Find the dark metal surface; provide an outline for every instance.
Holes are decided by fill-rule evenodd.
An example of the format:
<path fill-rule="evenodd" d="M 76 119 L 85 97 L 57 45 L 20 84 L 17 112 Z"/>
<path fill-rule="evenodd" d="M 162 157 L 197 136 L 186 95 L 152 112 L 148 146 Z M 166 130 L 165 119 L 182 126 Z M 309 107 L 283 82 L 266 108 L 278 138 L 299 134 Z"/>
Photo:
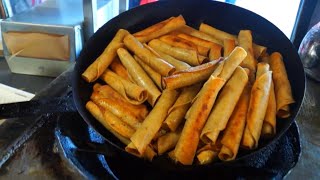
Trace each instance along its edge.
<path fill-rule="evenodd" d="M 85 104 L 89 99 L 92 92 L 92 85 L 85 82 L 81 77 L 82 72 L 97 58 L 114 35 L 118 29 L 125 28 L 131 32 L 135 32 L 167 18 L 181 14 L 183 15 L 189 25 L 197 28 L 201 22 L 205 22 L 229 33 L 236 34 L 242 29 L 250 29 L 253 33 L 253 38 L 256 43 L 266 46 L 270 52 L 279 51 L 283 56 L 293 93 L 296 103 L 291 106 L 291 117 L 282 120 L 278 120 L 277 127 L 277 135 L 271 140 L 261 141 L 257 150 L 241 153 L 235 161 L 241 161 L 262 151 L 270 146 L 280 138 L 290 126 L 298 112 L 303 99 L 305 88 L 305 77 L 303 67 L 299 57 L 297 51 L 287 37 L 275 26 L 260 16 L 241 8 L 229 4 L 212 1 L 203 1 L 198 2 L 194 1 L 186 1 L 182 4 L 176 1 L 164 2 L 159 2 L 137 7 L 121 14 L 107 23 L 94 34 L 81 53 L 75 66 L 73 80 L 73 93 L 76 106 L 83 119 L 105 138 L 112 145 L 119 150 L 127 154 L 124 150 L 124 145 L 98 122 L 85 108 Z M 186 170 L 190 170 L 194 171 L 196 166 L 189 167 L 185 166 L 178 166 L 169 161 L 164 160 L 160 158 L 153 161 L 152 165 L 165 169 Z"/>

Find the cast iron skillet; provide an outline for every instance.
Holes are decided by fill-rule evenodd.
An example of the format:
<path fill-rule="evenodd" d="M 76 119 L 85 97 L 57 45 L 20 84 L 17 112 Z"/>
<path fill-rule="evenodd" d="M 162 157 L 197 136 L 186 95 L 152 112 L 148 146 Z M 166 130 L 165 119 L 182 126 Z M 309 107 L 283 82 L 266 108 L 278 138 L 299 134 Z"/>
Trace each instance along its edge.
<path fill-rule="evenodd" d="M 123 13 L 108 22 L 102 27 L 90 38 L 76 62 L 72 79 L 72 84 L 74 102 L 78 111 L 85 121 L 100 134 L 110 143 L 116 152 L 130 161 L 142 163 L 155 168 L 177 171 L 202 170 L 207 168 L 216 167 L 224 167 L 231 163 L 241 165 L 242 162 L 256 156 L 272 145 L 287 131 L 297 114 L 301 105 L 303 99 L 305 88 L 305 76 L 302 64 L 295 48 L 286 36 L 276 27 L 268 21 L 256 14 L 241 8 L 229 4 L 206 0 L 196 1 L 187 0 L 182 2 L 176 1 L 162 1 L 138 7 Z M 86 83 L 80 76 L 88 66 L 99 56 L 110 41 L 114 36 L 118 29 L 123 28 L 128 30 L 133 33 L 138 31 L 167 18 L 182 14 L 188 25 L 197 29 L 202 21 L 217 28 L 233 34 L 238 34 L 239 30 L 244 29 L 252 29 L 254 42 L 261 45 L 268 47 L 268 52 L 279 51 L 283 56 L 289 79 L 292 87 L 293 95 L 296 101 L 291 107 L 291 116 L 286 119 L 279 119 L 277 122 L 277 134 L 273 139 L 260 141 L 259 146 L 256 150 L 239 152 L 237 159 L 231 162 L 217 162 L 204 166 L 195 165 L 189 166 L 184 166 L 175 164 L 164 156 L 157 157 L 150 163 L 137 158 L 124 151 L 124 145 L 101 125 L 85 108 L 85 104 L 90 98 L 93 84 Z M 26 110 L 30 103 L 36 104 L 42 109 L 41 103 L 46 103 L 47 101 L 39 102 L 31 102 L 25 103 L 17 103 L 13 106 L 0 106 L 0 116 L 10 110 L 9 116 L 15 117 L 14 110 L 20 108 L 21 112 L 34 112 Z M 70 106 L 57 108 L 66 110 L 71 109 L 72 103 L 63 103 L 66 99 L 54 99 L 52 103 L 58 103 L 62 105 L 69 104 Z M 54 105 L 51 107 L 56 108 Z"/>
<path fill-rule="evenodd" d="M 136 32 L 162 20 L 182 14 L 188 25 L 197 29 L 202 21 L 217 28 L 233 34 L 238 34 L 239 30 L 244 29 L 252 29 L 254 42 L 261 45 L 268 47 L 268 52 L 279 51 L 283 56 L 288 75 L 296 103 L 291 106 L 291 116 L 286 119 L 279 119 L 277 122 L 277 135 L 271 140 L 260 141 L 258 149 L 248 152 L 240 153 L 235 161 L 240 161 L 256 154 L 266 148 L 279 139 L 287 130 L 296 117 L 303 99 L 305 88 L 305 76 L 303 68 L 296 49 L 289 40 L 280 30 L 267 20 L 256 14 L 247 10 L 229 4 L 211 1 L 184 1 L 180 3 L 175 2 L 162 2 L 153 3 L 135 8 L 121 14 L 107 23 L 96 32 L 90 39 L 81 53 L 78 59 L 74 70 L 73 85 L 73 93 L 76 106 L 83 119 L 105 138 L 111 144 L 116 148 L 125 153 L 123 144 L 103 127 L 85 108 L 85 104 L 89 99 L 92 92 L 92 85 L 85 82 L 81 77 L 82 73 L 100 54 L 113 37 L 118 29 L 123 28 L 128 30 L 132 33 Z M 195 165 L 189 167 L 183 166 L 175 165 L 164 157 L 158 157 L 151 164 L 157 164 L 165 168 L 182 169 L 193 167 L 194 169 Z M 219 164 L 227 164 L 222 162 Z"/>

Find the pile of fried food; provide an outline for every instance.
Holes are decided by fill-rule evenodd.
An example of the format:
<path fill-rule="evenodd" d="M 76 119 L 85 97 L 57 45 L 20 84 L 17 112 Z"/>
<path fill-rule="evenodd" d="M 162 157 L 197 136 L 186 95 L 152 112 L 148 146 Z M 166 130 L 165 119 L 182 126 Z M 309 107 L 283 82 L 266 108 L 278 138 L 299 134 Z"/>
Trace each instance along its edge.
<path fill-rule="evenodd" d="M 239 148 L 254 149 L 258 147 L 260 137 L 265 138 L 272 138 L 276 133 L 276 120 L 280 118 L 286 118 L 290 116 L 289 104 L 294 103 L 290 86 L 282 56 L 278 51 L 269 55 L 266 51 L 266 47 L 253 43 L 251 30 L 241 30 L 237 36 L 217 29 L 203 22 L 198 30 L 186 25 L 185 19 L 181 16 L 172 17 L 133 34 L 123 29 L 119 30 L 100 56 L 83 72 L 82 76 L 89 84 L 99 79 L 103 80 L 106 84 L 95 83 L 91 99 L 85 104 L 88 111 L 126 146 L 125 150 L 137 156 L 151 160 L 157 155 L 166 154 L 175 161 L 184 165 L 199 164 L 206 164 L 218 159 L 227 162 L 236 158 Z"/>

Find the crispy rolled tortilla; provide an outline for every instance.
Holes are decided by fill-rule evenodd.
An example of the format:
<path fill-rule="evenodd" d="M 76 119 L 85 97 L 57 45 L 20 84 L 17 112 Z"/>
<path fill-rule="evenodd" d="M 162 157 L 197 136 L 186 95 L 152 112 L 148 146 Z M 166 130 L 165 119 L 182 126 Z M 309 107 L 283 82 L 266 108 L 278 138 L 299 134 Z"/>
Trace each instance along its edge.
<path fill-rule="evenodd" d="M 223 55 L 224 57 L 228 57 L 233 50 L 236 46 L 235 44 L 235 40 L 231 39 L 224 39 L 223 44 L 224 44 Z"/>
<path fill-rule="evenodd" d="M 218 156 L 219 156 L 219 159 L 223 161 L 227 161 L 234 160 L 236 156 L 238 153 L 238 151 L 243 133 L 245 127 L 247 111 L 248 109 L 250 97 L 250 86 L 247 84 L 243 91 L 241 96 L 229 120 L 221 141 L 222 146 Z"/>
<path fill-rule="evenodd" d="M 164 90 L 157 103 L 143 122 L 140 127 L 133 135 L 130 139 L 132 142 L 135 148 L 140 154 L 144 154 L 146 148 L 151 142 L 153 138 L 159 130 L 161 126 L 167 115 L 167 113 L 169 109 L 173 104 L 178 96 L 178 92 L 174 90 Z"/>
<path fill-rule="evenodd" d="M 237 67 L 244 59 L 247 55 L 246 51 L 242 48 L 240 47 L 236 47 L 231 53 L 224 61 L 225 61 L 224 66 L 221 73 L 217 76 L 224 79 L 227 81 L 230 78 Z"/>
<path fill-rule="evenodd" d="M 162 136 L 158 138 L 157 143 L 158 154 L 161 155 L 166 152 L 174 148 L 177 142 L 178 142 L 179 136 L 180 138 L 182 128 L 180 128 L 176 130 L 178 131 L 173 132 L 169 132 Z"/>
<path fill-rule="evenodd" d="M 130 144 L 129 142 L 125 148 L 125 152 L 126 151 L 131 154 L 140 158 L 144 158 L 150 161 L 152 161 L 152 160 L 157 154 L 150 145 L 147 146 L 145 151 L 144 154 L 140 154 L 135 148 L 132 142 L 130 142 Z"/>
<path fill-rule="evenodd" d="M 110 69 L 118 75 L 127 80 L 132 81 L 130 78 L 128 73 L 126 69 L 122 64 L 119 59 L 118 56 L 112 61 L 112 63 L 110 65 Z"/>
<path fill-rule="evenodd" d="M 267 109 L 262 128 L 261 136 L 265 138 L 269 138 L 274 136 L 276 133 L 276 112 L 277 114 L 276 105 L 276 100 L 274 90 L 274 84 L 272 80 L 271 84 L 269 97 Z"/>
<path fill-rule="evenodd" d="M 225 82 L 225 80 L 221 78 L 210 76 L 209 78 L 201 89 L 196 98 L 194 102 L 186 114 L 186 121 L 184 126 L 180 137 L 174 151 L 174 159 L 184 165 L 192 165 L 193 161 L 197 148 L 200 138 L 200 134 L 209 114 L 214 103 L 218 93 L 222 87 Z"/>
<path fill-rule="evenodd" d="M 132 128 L 137 129 L 139 128 L 142 120 L 139 120 L 135 115 L 119 104 L 118 105 L 117 101 L 111 99 L 105 98 L 98 99 L 98 98 L 91 97 L 91 100 L 98 105 L 106 110 L 110 111 L 112 113 L 124 122 L 132 127 Z"/>
<path fill-rule="evenodd" d="M 250 73 L 249 78 L 251 83 L 253 83 L 256 70 L 257 61 L 254 57 L 252 45 L 252 35 L 250 30 L 241 30 L 238 36 L 239 46 L 246 50 L 247 54 L 246 58 L 242 61 L 241 66 L 249 69 L 250 71 Z"/>
<path fill-rule="evenodd" d="M 130 54 L 128 51 L 120 47 L 117 51 L 118 54 L 121 62 L 125 66 L 133 80 L 140 86 L 145 88 L 146 89 L 148 93 L 148 97 L 147 101 L 148 101 L 150 105 L 154 106 L 154 105 L 161 93 L 154 83 L 142 68 Z"/>
<path fill-rule="evenodd" d="M 271 83 L 272 79 L 272 73 L 273 72 L 269 71 L 258 77 L 252 87 L 250 98 L 249 106 L 248 110 L 247 115 L 246 125 L 241 143 L 241 146 L 247 149 L 253 149 L 258 147 L 258 143 L 260 136 L 263 122 L 266 112 L 269 96 Z"/>
<path fill-rule="evenodd" d="M 164 76 L 166 76 L 170 74 L 175 71 L 175 67 L 158 57 L 142 44 L 133 36 L 130 34 L 129 33 L 123 40 L 126 47 L 140 58 L 145 63 L 160 74 Z"/>
<path fill-rule="evenodd" d="M 194 85 L 183 88 L 183 89 L 174 105 L 169 109 L 168 114 L 168 115 L 163 123 L 162 127 L 165 129 L 172 131 L 176 131 L 177 127 L 183 122 L 185 114 L 190 107 L 192 101 L 201 88 L 202 84 L 200 83 Z"/>
<path fill-rule="evenodd" d="M 178 47 L 175 47 L 164 42 L 158 39 L 154 39 L 150 41 L 148 45 L 157 51 L 161 51 L 178 59 L 187 63 L 191 65 L 197 65 L 202 64 L 202 61 L 200 61 L 204 59 L 198 57 L 198 55 L 197 51 L 193 50 L 186 49 Z"/>
<path fill-rule="evenodd" d="M 164 42 L 172 46 L 177 47 L 188 49 L 196 51 L 201 55 L 203 56 L 207 56 L 209 51 L 209 48 L 202 46 L 200 46 L 188 40 L 181 38 L 177 36 L 171 35 L 165 35 L 159 38 L 159 39 Z"/>
<path fill-rule="evenodd" d="M 218 62 L 219 61 L 212 61 L 198 66 L 192 67 L 188 69 L 182 71 L 178 71 L 173 74 L 173 75 L 166 77 L 163 78 L 163 87 L 169 89 L 177 89 L 183 87 L 189 86 L 203 81 L 207 79 L 212 74 L 215 69 Z"/>
<path fill-rule="evenodd" d="M 292 95 L 291 87 L 283 61 L 282 55 L 278 52 L 275 52 L 271 54 L 270 59 L 270 66 L 273 73 L 274 90 L 276 98 L 277 108 L 277 117 L 284 118 L 286 118 L 290 116 L 290 110 L 289 105 L 295 102 Z"/>
<path fill-rule="evenodd" d="M 176 69 L 176 71 L 179 71 L 187 69 L 191 67 L 190 65 L 173 57 L 160 51 L 156 51 L 161 57 L 164 60 L 173 65 Z"/>
<path fill-rule="evenodd" d="M 267 49 L 265 46 L 258 45 L 254 43 L 252 44 L 253 50 L 254 58 L 257 59 L 265 54 Z"/>
<path fill-rule="evenodd" d="M 210 149 L 206 150 L 204 150 L 198 153 L 197 156 L 197 160 L 201 166 L 202 165 L 208 164 L 212 162 L 216 159 L 217 159 L 218 155 L 218 152 Z"/>
<path fill-rule="evenodd" d="M 209 60 L 213 60 L 217 59 L 221 57 L 221 54 L 222 46 L 216 43 L 211 42 L 197 37 L 182 33 L 181 33 L 177 35 L 177 36 L 192 42 L 197 45 L 200 46 L 204 47 L 209 48 Z"/>
<path fill-rule="evenodd" d="M 119 106 L 126 109 L 126 111 L 130 112 L 131 113 L 140 120 L 144 120 L 148 113 L 148 110 L 145 104 L 143 104 L 135 105 L 130 103 L 117 92 L 108 85 L 103 85 L 103 86 L 97 83 L 94 86 L 94 91 L 92 95 L 91 94 L 91 99 L 95 100 L 99 99 L 106 98 L 116 101 Z"/>
<path fill-rule="evenodd" d="M 220 30 L 213 27 L 207 24 L 203 23 L 202 22 L 199 28 L 200 31 L 210 35 L 219 40 L 220 40 L 222 43 L 224 39 L 232 39 L 236 41 L 237 41 L 237 37 L 236 36 Z"/>
<path fill-rule="evenodd" d="M 132 82 L 125 79 L 108 69 L 106 69 L 104 73 L 101 75 L 101 79 L 111 86 L 114 89 L 120 94 L 129 102 L 133 104 L 141 104 L 145 101 L 147 100 L 148 96 L 147 90 L 137 85 Z"/>
<path fill-rule="evenodd" d="M 163 89 L 162 86 L 162 76 L 158 73 L 155 71 L 145 63 L 138 57 L 135 54 L 134 56 L 135 60 L 136 60 L 149 76 L 157 86 L 159 89 Z"/>
<path fill-rule="evenodd" d="M 200 137 L 203 142 L 207 144 L 216 144 L 216 141 L 221 131 L 225 129 L 229 119 L 242 93 L 242 92 L 248 81 L 248 76 L 245 70 L 239 66 L 237 68 L 229 80 L 225 85 L 222 90 L 216 102 L 201 133 Z"/>
<path fill-rule="evenodd" d="M 92 101 L 88 101 L 86 104 L 86 109 L 91 113 L 93 117 L 99 121 L 106 129 L 119 139 L 122 143 L 127 144 L 129 144 L 130 140 L 122 136 L 112 128 L 110 126 L 106 121 L 104 117 L 103 110 L 97 105 L 93 102 Z"/>
<path fill-rule="evenodd" d="M 125 36 L 129 34 L 129 32 L 123 29 L 119 29 L 115 36 L 112 40 L 107 46 L 99 57 L 83 72 L 82 77 L 85 80 L 90 83 L 98 79 L 100 76 L 111 63 L 112 61 L 116 56 L 116 50 L 121 47 L 123 47 L 123 46 L 122 42 Z"/>
<path fill-rule="evenodd" d="M 118 133 L 124 137 L 126 138 L 130 138 L 134 133 L 135 132 L 135 128 L 131 128 L 133 127 L 129 125 L 120 119 L 115 115 L 113 113 L 106 109 L 104 109 L 103 113 L 105 121 L 109 124 L 108 125 Z"/>
<path fill-rule="evenodd" d="M 221 45 L 223 45 L 223 42 L 221 40 L 217 39 L 212 36 L 200 31 L 193 28 L 189 26 L 185 25 L 183 26 L 176 30 L 178 31 L 175 33 L 182 33 L 186 34 L 202 39 L 215 43 Z"/>
<path fill-rule="evenodd" d="M 177 29 L 185 25 L 186 23 L 183 17 L 184 16 L 179 15 L 179 16 L 171 18 L 149 27 L 141 31 L 134 34 L 135 37 L 141 42 L 147 42 L 151 40 L 159 37 Z"/>

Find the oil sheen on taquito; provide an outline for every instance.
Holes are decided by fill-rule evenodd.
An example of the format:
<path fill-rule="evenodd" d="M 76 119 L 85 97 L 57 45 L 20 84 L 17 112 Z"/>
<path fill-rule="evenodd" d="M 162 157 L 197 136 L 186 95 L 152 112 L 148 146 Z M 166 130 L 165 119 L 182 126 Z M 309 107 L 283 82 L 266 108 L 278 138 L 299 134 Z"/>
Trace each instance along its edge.
<path fill-rule="evenodd" d="M 186 23 L 183 17 L 183 16 L 180 15 L 176 17 L 172 17 L 166 20 L 151 26 L 141 31 L 134 34 L 135 37 L 141 42 L 147 42 L 151 40 L 159 37 L 177 29 L 185 25 Z"/>
<path fill-rule="evenodd" d="M 203 81 L 207 79 L 212 74 L 216 67 L 216 64 L 220 61 L 212 61 L 198 66 L 192 67 L 188 69 L 180 71 L 176 71 L 173 75 L 169 76 L 163 78 L 163 87 L 169 89 L 176 89 L 192 85 Z"/>
<path fill-rule="evenodd" d="M 138 56 L 134 55 L 135 60 L 136 60 L 149 76 L 157 86 L 159 89 L 163 89 L 162 86 L 162 77 L 159 73 L 154 70 L 141 60 Z"/>
<path fill-rule="evenodd" d="M 178 33 L 182 33 L 197 37 L 198 38 L 206 40 L 220 45 L 223 45 L 222 41 L 218 39 L 217 39 L 214 37 L 198 30 L 186 25 L 183 26 L 176 30 Z"/>
<path fill-rule="evenodd" d="M 277 108 L 277 116 L 281 118 L 286 118 L 290 116 L 290 110 L 289 105 L 295 102 L 292 95 L 291 87 L 284 64 L 282 56 L 279 52 L 275 52 L 271 54 L 270 59 L 270 66 L 273 73 L 274 90 L 276 98 Z"/>
<path fill-rule="evenodd" d="M 197 51 L 200 55 L 205 56 L 207 56 L 209 51 L 209 48 L 202 46 L 200 46 L 186 39 L 184 39 L 174 35 L 163 35 L 165 36 L 161 36 L 159 39 L 164 42 L 175 47 L 178 47 L 192 50 Z"/>
<path fill-rule="evenodd" d="M 150 103 L 149 104 L 153 106 L 157 100 L 161 93 L 157 87 L 147 74 L 126 49 L 120 48 L 117 51 L 117 52 L 122 63 L 126 68 L 128 72 L 132 78 L 139 86 L 143 87 L 147 90 L 148 94 L 148 99 L 146 100 Z"/>
<path fill-rule="evenodd" d="M 142 104 L 146 99 L 147 101 L 148 95 L 147 90 L 139 86 L 132 82 L 125 79 L 108 69 L 106 69 L 104 73 L 101 75 L 101 79 L 111 86 L 114 89 L 120 94 L 128 101 L 133 104 Z"/>
<path fill-rule="evenodd" d="M 115 36 L 112 40 L 107 46 L 99 57 L 83 72 L 82 77 L 82 78 L 88 82 L 92 82 L 98 79 L 100 76 L 111 63 L 112 61 L 116 56 L 116 52 L 119 47 L 123 47 L 123 43 L 122 42 L 125 36 L 129 34 L 129 32 L 123 29 L 119 29 Z"/>
<path fill-rule="evenodd" d="M 229 80 L 225 85 L 221 91 L 217 100 L 213 108 L 203 129 L 200 136 L 202 141 L 207 144 L 215 144 L 220 132 L 224 130 L 231 115 L 241 95 L 244 88 L 248 81 L 248 76 L 245 70 L 239 66 L 237 68 Z"/>
<path fill-rule="evenodd" d="M 175 101 L 178 96 L 178 92 L 175 90 L 169 90 L 165 89 L 154 107 L 143 122 L 140 127 L 133 135 L 130 139 L 132 142 L 135 148 L 140 154 L 144 154 L 146 148 L 151 142 L 153 138 L 159 130 L 161 126 L 167 115 L 169 108 L 173 105 Z"/>
<path fill-rule="evenodd" d="M 173 46 L 162 41 L 158 39 L 154 39 L 150 41 L 148 45 L 157 51 L 161 51 L 174 57 L 189 64 L 194 66 L 197 65 L 202 64 L 202 61 L 200 61 L 205 59 L 200 58 L 197 52 L 197 51 Z"/>
<path fill-rule="evenodd" d="M 155 50 L 157 51 L 156 52 L 160 55 L 162 59 L 173 65 L 176 69 L 176 71 L 179 71 L 187 69 L 191 67 L 190 65 L 173 57 L 160 51 Z"/>
<path fill-rule="evenodd" d="M 248 109 L 246 125 L 245 129 L 241 143 L 241 146 L 248 149 L 253 149 L 258 147 L 258 143 L 260 138 L 263 121 L 266 113 L 269 97 L 270 89 L 272 78 L 272 72 L 268 71 L 264 73 L 259 73 L 260 70 L 258 68 L 257 73 L 263 75 L 257 76 L 257 77 L 252 87 L 250 98 L 249 109 Z"/>
<path fill-rule="evenodd" d="M 130 34 L 129 33 L 123 40 L 126 47 L 136 55 L 145 63 L 151 67 L 153 69 L 163 76 L 166 76 L 170 74 L 175 71 L 175 70 L 174 66 L 173 66 L 162 59 L 158 57 L 147 48 L 141 43 L 133 36 Z"/>
<path fill-rule="evenodd" d="M 192 105 L 188 111 L 185 117 L 186 121 L 184 126 L 180 137 L 173 153 L 174 159 L 184 165 L 192 165 L 194 158 L 200 138 L 200 134 L 209 114 L 214 103 L 218 93 L 222 87 L 225 82 L 225 80 L 221 78 L 210 76 L 209 78 L 201 89 Z"/>
<path fill-rule="evenodd" d="M 234 160 L 236 156 L 238 153 L 238 151 L 243 133 L 245 127 L 246 119 L 247 112 L 250 98 L 250 86 L 247 84 L 243 91 L 241 96 L 229 120 L 221 141 L 222 146 L 220 151 L 219 154 L 219 159 L 223 161 L 227 161 Z"/>
<path fill-rule="evenodd" d="M 162 127 L 171 131 L 176 131 L 177 127 L 183 122 L 186 112 L 187 112 L 191 105 L 192 100 L 193 100 L 201 88 L 203 84 L 199 83 L 194 85 L 183 88 L 183 89 L 178 98 L 172 107 L 168 110 L 168 115 L 163 123 Z"/>
<path fill-rule="evenodd" d="M 136 105 L 129 102 L 117 92 L 108 85 L 101 85 L 97 83 L 94 86 L 94 91 L 91 96 L 90 98 L 92 99 L 96 99 L 107 98 L 117 102 L 117 104 L 126 109 L 125 111 L 132 113 L 134 116 L 140 120 L 144 120 L 148 113 L 148 110 L 145 104 L 142 104 Z"/>

